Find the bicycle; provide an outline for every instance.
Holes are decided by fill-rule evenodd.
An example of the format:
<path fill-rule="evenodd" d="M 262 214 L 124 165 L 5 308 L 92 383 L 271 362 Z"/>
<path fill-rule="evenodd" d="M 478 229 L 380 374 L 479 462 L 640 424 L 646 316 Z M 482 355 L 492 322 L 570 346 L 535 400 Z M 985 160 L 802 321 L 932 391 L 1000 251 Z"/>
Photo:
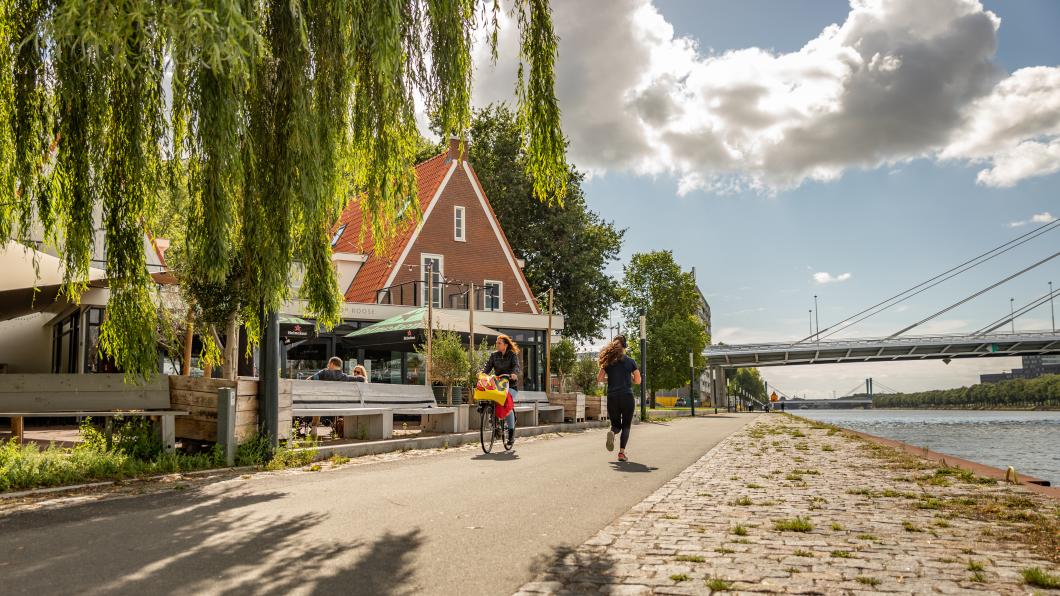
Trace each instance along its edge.
<path fill-rule="evenodd" d="M 508 425 L 506 420 L 496 416 L 496 409 L 500 404 L 491 400 L 478 400 L 476 408 L 480 415 L 480 442 L 483 453 L 490 454 L 496 441 L 499 437 L 506 452 L 514 447 L 514 436 L 509 441 Z M 507 378 L 497 377 L 496 382 L 497 389 L 502 390 L 507 394 L 508 384 Z"/>

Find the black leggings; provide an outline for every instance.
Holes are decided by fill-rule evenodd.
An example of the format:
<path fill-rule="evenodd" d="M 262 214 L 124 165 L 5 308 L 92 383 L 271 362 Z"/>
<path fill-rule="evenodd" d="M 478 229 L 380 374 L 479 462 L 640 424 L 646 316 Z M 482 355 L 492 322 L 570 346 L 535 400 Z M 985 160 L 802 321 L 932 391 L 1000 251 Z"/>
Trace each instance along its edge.
<path fill-rule="evenodd" d="M 635 409 L 635 402 L 634 397 L 631 393 L 626 395 L 610 396 L 607 397 L 607 403 L 608 415 L 611 421 L 611 428 L 613 432 L 617 434 L 620 432 L 620 448 L 624 449 L 628 442 Z"/>

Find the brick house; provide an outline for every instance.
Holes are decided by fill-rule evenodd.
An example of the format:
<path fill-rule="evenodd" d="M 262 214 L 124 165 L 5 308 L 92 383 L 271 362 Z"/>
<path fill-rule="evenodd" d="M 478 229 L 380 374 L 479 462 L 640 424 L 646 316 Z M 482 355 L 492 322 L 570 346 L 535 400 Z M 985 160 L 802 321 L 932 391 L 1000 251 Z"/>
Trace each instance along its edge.
<path fill-rule="evenodd" d="M 427 271 L 433 280 L 430 299 L 435 308 L 467 311 L 473 286 L 476 310 L 475 321 L 512 336 L 523 349 L 524 388 L 536 389 L 544 387 L 544 348 L 548 318 L 535 296 L 545 289 L 531 288 L 471 165 L 461 155 L 459 141 L 452 140 L 448 150 L 415 166 L 422 220 L 409 216 L 398 223 L 398 232 L 385 251 L 376 252 L 370 229 L 362 229 L 363 215 L 359 204 L 353 201 L 342 214 L 333 231 L 332 250 L 340 288 L 344 295 L 343 323 L 332 332 L 286 348 L 285 376 L 298 377 L 321 368 L 329 357 L 336 354 L 352 366 L 354 361 L 368 365 L 372 382 L 422 383 L 422 359 L 413 351 L 383 351 L 350 347 L 342 338 L 350 331 L 427 304 L 428 296 Z M 289 303 L 286 312 L 296 316 L 302 306 L 296 300 Z M 563 329 L 563 316 L 552 316 L 553 330 Z"/>

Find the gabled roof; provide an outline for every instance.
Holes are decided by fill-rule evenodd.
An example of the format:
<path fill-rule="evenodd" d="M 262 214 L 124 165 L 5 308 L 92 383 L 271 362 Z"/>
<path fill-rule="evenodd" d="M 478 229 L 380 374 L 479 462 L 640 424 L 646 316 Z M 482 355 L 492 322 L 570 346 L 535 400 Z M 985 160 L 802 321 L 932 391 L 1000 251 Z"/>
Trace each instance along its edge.
<path fill-rule="evenodd" d="M 368 256 L 343 297 L 349 302 L 375 303 L 377 291 L 386 286 L 407 247 L 415 239 L 418 222 L 413 218 L 409 218 L 401 224 L 394 237 L 382 254 L 375 254 L 373 237 L 370 228 L 364 226 L 363 215 L 359 202 L 353 202 L 345 209 L 333 230 L 333 234 L 341 229 L 341 234 L 333 248 L 333 252 L 361 254 Z M 451 149 L 415 166 L 417 176 L 418 196 L 421 212 L 426 216 L 433 199 L 437 196 L 451 170 L 462 166 L 472 179 L 472 185 L 487 209 L 498 236 L 507 254 L 515 275 L 531 303 L 532 312 L 540 312 L 540 306 L 530 290 L 525 276 L 514 260 L 514 253 L 474 170 L 468 162 L 450 160 Z"/>
<path fill-rule="evenodd" d="M 382 254 L 375 254 L 374 239 L 370 226 L 366 226 L 360 202 L 355 200 L 347 206 L 333 230 L 333 234 L 342 228 L 342 234 L 332 248 L 333 252 L 363 254 L 368 256 L 345 295 L 345 300 L 352 302 L 375 302 L 375 292 L 383 287 L 392 268 L 411 238 L 417 226 L 415 218 L 408 218 L 402 223 Z M 453 164 L 447 158 L 448 152 L 444 152 L 415 166 L 420 210 L 424 212 Z"/>

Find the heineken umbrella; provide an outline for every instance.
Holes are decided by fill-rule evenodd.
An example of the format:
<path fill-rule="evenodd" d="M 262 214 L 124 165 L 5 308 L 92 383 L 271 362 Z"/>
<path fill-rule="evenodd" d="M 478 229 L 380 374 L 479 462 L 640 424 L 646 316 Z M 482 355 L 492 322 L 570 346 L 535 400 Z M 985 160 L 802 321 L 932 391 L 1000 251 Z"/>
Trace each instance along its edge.
<path fill-rule="evenodd" d="M 314 322 L 291 315 L 279 315 L 279 336 L 284 344 L 289 344 L 307 340 L 316 336 L 316 328 Z"/>
<path fill-rule="evenodd" d="M 354 347 L 388 347 L 400 351 L 405 346 L 410 348 L 424 343 L 426 338 L 427 310 L 424 306 L 351 332 L 345 336 L 345 343 Z M 433 329 L 438 330 L 447 330 L 457 332 L 465 341 L 469 334 L 469 321 L 467 315 L 436 309 L 433 313 Z M 475 325 L 474 332 L 476 343 L 482 338 L 492 342 L 499 335 L 499 331 L 480 325 Z"/>

